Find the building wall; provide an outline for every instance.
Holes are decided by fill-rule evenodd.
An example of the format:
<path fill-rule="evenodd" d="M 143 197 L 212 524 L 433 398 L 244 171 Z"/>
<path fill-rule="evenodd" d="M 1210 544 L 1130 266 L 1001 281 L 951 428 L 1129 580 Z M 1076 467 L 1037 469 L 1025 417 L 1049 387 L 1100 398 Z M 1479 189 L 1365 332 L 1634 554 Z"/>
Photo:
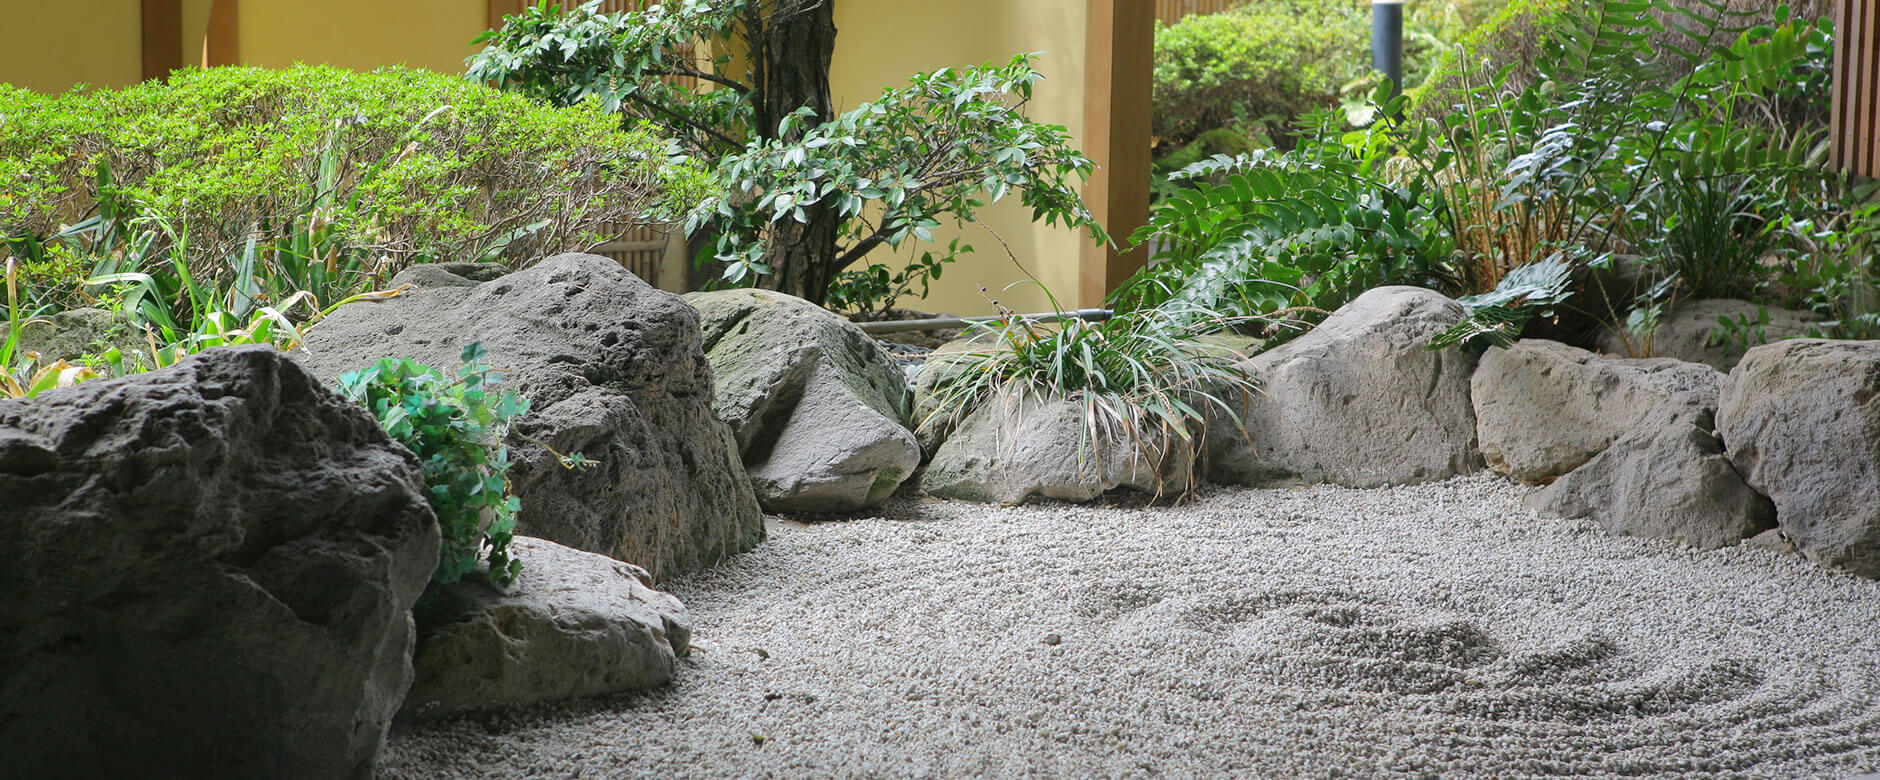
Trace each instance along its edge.
<path fill-rule="evenodd" d="M 954 0 L 943 4 L 837 0 L 837 40 L 832 69 L 832 88 L 839 112 L 877 97 L 883 88 L 905 84 L 908 75 L 945 66 L 959 67 L 1005 61 L 1018 52 L 1043 52 L 1033 64 L 1046 76 L 1027 111 L 1036 120 L 1067 126 L 1075 139 L 1084 138 L 1085 0 Z M 926 301 L 903 300 L 901 306 L 962 314 L 985 314 L 993 311 L 977 290 L 982 283 L 1005 306 L 1025 313 L 1052 309 L 1043 291 L 1031 284 L 1005 288 L 1026 278 L 987 228 L 1004 238 L 1019 263 L 1054 293 L 1063 307 L 1077 307 L 1079 256 L 1085 238 L 1078 233 L 1031 223 L 1030 211 L 1013 196 L 980 212 L 981 226 L 935 230 L 935 246 L 911 242 L 895 257 L 883 249 L 869 259 L 895 266 L 958 237 L 977 250 L 947 269 Z"/>
<path fill-rule="evenodd" d="M 59 93 L 81 83 L 97 86 L 122 86 L 135 83 L 141 79 L 142 48 L 139 0 L 58 0 L 54 2 L 28 2 L 16 0 L 4 4 L 4 12 L 0 12 L 0 82 L 47 93 Z"/>
<path fill-rule="evenodd" d="M 240 4 L 239 43 L 243 64 L 275 68 L 303 62 L 366 70 L 395 63 L 449 73 L 462 72 L 464 59 L 475 52 L 469 42 L 487 28 L 488 4 L 482 0 L 327 0 L 313 1 L 251 0 Z"/>

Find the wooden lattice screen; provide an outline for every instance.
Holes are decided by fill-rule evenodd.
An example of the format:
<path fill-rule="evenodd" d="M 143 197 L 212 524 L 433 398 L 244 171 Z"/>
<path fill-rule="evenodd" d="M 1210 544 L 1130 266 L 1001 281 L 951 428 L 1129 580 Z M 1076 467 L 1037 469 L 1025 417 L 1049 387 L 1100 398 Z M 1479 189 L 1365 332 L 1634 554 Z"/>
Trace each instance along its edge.
<path fill-rule="evenodd" d="M 1880 174 L 1880 0 L 1842 0 L 1836 6 L 1836 32 L 1832 106 L 1832 163 L 1859 175 L 1872 177 Z"/>

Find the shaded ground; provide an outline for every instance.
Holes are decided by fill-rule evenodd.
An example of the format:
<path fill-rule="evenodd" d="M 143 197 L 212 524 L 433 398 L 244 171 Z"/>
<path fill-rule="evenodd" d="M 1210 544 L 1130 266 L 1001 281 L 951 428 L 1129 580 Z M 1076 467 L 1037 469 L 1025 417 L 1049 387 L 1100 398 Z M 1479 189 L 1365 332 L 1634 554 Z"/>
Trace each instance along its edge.
<path fill-rule="evenodd" d="M 1880 584 L 1820 570 L 1803 560 L 1745 548 L 1703 553 L 1660 541 L 1612 537 L 1587 524 L 1535 519 L 1517 504 L 1528 489 L 1488 477 L 1393 489 L 1215 490 L 1181 507 L 993 507 L 903 500 L 879 517 L 807 526 L 780 522 L 761 548 L 672 586 L 693 612 L 695 650 L 670 690 L 396 730 L 382 767 L 392 777 L 487 776 L 575 777 L 1040 776 L 1720 775 L 1839 777 L 1880 770 Z"/>

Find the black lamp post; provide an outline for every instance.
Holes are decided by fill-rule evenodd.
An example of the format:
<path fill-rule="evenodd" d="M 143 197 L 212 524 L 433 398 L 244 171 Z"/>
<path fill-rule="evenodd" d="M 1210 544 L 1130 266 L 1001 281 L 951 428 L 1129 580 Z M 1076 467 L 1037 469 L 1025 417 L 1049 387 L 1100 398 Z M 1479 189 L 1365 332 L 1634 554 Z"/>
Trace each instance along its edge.
<path fill-rule="evenodd" d="M 1401 93 L 1403 74 L 1403 10 L 1404 0 L 1372 0 L 1373 12 L 1372 39 L 1372 60 L 1374 69 L 1383 73 L 1393 84 L 1392 97 Z"/>

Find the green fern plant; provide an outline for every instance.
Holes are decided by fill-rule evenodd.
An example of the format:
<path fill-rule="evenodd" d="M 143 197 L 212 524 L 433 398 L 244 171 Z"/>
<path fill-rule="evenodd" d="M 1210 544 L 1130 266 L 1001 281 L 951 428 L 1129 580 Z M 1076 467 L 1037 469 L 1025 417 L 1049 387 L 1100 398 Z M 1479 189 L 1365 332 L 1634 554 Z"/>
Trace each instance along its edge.
<path fill-rule="evenodd" d="M 1265 152 L 1233 158 L 1218 156 L 1185 168 L 1179 175 L 1197 184 L 1162 202 L 1132 240 L 1159 247 L 1153 263 L 1122 286 L 1113 301 L 1119 309 L 1134 310 L 1163 307 L 1166 314 L 1201 313 L 1231 317 L 1265 317 L 1279 312 L 1335 308 L 1372 286 L 1396 283 L 1436 283 L 1442 272 L 1432 260 L 1447 254 L 1444 239 L 1425 228 L 1414 193 L 1386 183 L 1371 172 L 1372 162 L 1340 143 L 1318 143 L 1284 154 Z"/>

